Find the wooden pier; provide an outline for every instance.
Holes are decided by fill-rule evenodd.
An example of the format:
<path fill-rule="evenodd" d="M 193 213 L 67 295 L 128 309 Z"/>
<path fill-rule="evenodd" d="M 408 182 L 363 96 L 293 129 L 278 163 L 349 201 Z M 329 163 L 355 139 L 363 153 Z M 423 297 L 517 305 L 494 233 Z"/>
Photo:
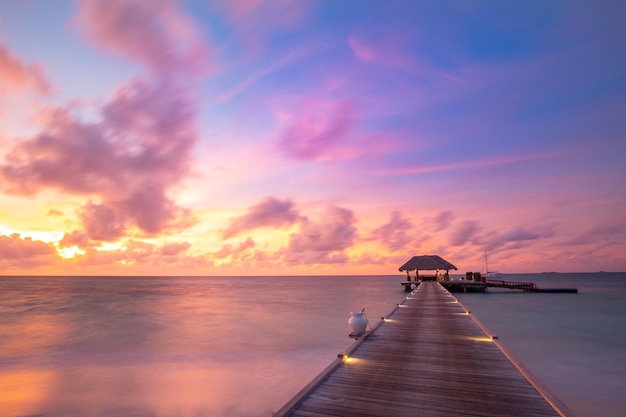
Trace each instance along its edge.
<path fill-rule="evenodd" d="M 488 279 L 480 281 L 463 280 L 447 281 L 439 281 L 444 288 L 451 292 L 486 292 L 488 288 L 498 288 L 518 290 L 531 293 L 577 293 L 577 288 L 541 288 L 531 282 L 518 282 L 499 280 L 493 280 Z M 411 288 L 410 283 L 404 282 L 401 284 L 405 287 L 405 291 Z"/>
<path fill-rule="evenodd" d="M 475 318 L 438 282 L 424 282 L 404 299 L 392 312 L 356 342 L 276 413 L 276 417 L 294 416 L 307 417 L 353 416 L 357 417 L 472 416 L 494 417 L 499 416 L 574 416 L 571 412 L 543 387 L 522 365 L 515 361 Z"/>

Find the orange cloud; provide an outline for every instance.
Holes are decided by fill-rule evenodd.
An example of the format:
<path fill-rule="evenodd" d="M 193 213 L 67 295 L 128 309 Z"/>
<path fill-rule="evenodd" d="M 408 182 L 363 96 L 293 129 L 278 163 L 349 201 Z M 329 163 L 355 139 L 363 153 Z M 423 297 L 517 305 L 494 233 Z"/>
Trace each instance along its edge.
<path fill-rule="evenodd" d="M 23 238 L 18 234 L 13 234 L 9 236 L 0 235 L 0 265 L 3 270 L 10 270 L 14 268 L 27 269 L 33 268 L 44 265 L 50 265 L 55 263 L 58 258 L 57 253 L 53 245 L 36 240 L 29 237 Z"/>
<path fill-rule="evenodd" d="M 20 61 L 21 60 L 9 52 L 4 45 L 0 42 L 0 93 L 5 94 L 14 93 L 24 91 L 31 91 L 40 94 L 49 94 L 52 90 L 51 86 L 47 80 L 41 67 L 37 65 L 26 65 Z"/>

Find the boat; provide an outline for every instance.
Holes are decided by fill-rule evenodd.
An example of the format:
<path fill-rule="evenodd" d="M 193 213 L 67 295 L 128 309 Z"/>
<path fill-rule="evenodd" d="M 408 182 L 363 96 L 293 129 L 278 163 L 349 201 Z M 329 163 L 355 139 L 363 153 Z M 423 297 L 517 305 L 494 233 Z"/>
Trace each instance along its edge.
<path fill-rule="evenodd" d="M 505 277 L 503 274 L 497 271 L 489 271 L 489 269 L 487 260 L 487 256 L 485 253 L 485 268 L 486 272 L 484 275 L 485 279 L 501 280 Z"/>
<path fill-rule="evenodd" d="M 486 279 L 503 279 L 504 275 L 501 273 L 497 271 L 489 271 L 484 275 Z"/>

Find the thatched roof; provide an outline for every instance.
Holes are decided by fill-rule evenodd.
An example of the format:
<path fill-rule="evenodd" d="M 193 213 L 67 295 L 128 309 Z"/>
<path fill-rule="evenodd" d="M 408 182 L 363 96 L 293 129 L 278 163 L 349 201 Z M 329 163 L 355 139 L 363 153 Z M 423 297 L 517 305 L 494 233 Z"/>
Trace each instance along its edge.
<path fill-rule="evenodd" d="M 420 270 L 458 270 L 455 266 L 444 259 L 436 255 L 425 255 L 423 256 L 415 256 L 413 257 L 398 269 L 401 271 Z"/>

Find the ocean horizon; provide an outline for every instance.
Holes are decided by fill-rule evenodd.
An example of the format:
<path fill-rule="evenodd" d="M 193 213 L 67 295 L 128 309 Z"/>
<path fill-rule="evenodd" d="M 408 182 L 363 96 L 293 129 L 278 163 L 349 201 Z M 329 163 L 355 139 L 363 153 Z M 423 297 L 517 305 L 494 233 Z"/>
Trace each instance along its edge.
<path fill-rule="evenodd" d="M 0 393 L 1 416 L 165 417 L 174 416 L 270 416 L 336 358 L 337 354 L 352 344 L 347 323 L 350 311 L 364 309 L 372 325 L 392 310 L 405 295 L 401 284 L 404 274 L 389 275 L 351 276 L 139 277 L 78 276 L 0 277 Z M 626 408 L 626 401 L 621 394 L 626 376 L 626 273 L 598 272 L 580 273 L 505 274 L 504 280 L 534 282 L 542 288 L 578 287 L 578 294 L 531 294 L 509 290 L 497 290 L 486 293 L 454 294 L 538 379 L 580 417 L 607 417 L 621 414 Z"/>

